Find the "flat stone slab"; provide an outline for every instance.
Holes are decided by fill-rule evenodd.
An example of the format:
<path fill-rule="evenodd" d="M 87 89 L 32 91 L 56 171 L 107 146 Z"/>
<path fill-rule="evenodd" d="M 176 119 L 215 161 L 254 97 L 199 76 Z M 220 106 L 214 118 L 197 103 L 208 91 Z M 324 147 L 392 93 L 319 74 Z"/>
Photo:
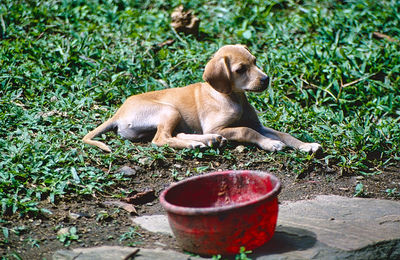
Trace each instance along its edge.
<path fill-rule="evenodd" d="M 337 196 L 319 196 L 315 199 L 281 204 L 279 215 L 279 225 L 301 228 L 313 232 L 317 235 L 319 241 L 329 246 L 344 250 L 357 250 L 373 243 L 377 243 L 388 240 L 400 239 L 400 203 L 395 201 L 357 198 L 349 198 Z"/>
<path fill-rule="evenodd" d="M 57 250 L 53 256 L 53 260 L 90 260 L 94 259 L 107 260 L 126 259 L 131 256 L 134 256 L 138 251 L 138 249 L 130 247 L 110 246 L 100 246 L 102 247 L 84 248 L 78 248 L 71 250 Z"/>
<path fill-rule="evenodd" d="M 305 200 L 293 202 L 284 202 L 280 205 L 277 230 L 275 235 L 271 241 L 255 251 L 254 258 L 259 259 L 347 259 L 400 259 L 400 202 L 396 201 L 371 199 L 341 197 L 341 196 L 322 195 L 310 200 Z"/>
<path fill-rule="evenodd" d="M 280 206 L 276 232 L 273 239 L 260 248 L 256 249 L 250 257 L 254 259 L 341 259 L 349 258 L 354 259 L 400 259 L 400 202 L 387 200 L 368 199 L 321 195 L 311 200 L 305 200 L 293 202 L 283 202 Z M 140 221 L 134 222 L 150 231 L 164 233 L 169 227 L 166 216 L 148 216 L 144 225 Z M 151 223 L 159 227 L 152 230 L 148 227 Z"/>
<path fill-rule="evenodd" d="M 111 246 L 100 246 L 102 247 L 84 248 L 79 248 L 71 250 L 60 250 L 56 252 L 53 256 L 53 260 L 121 260 L 125 259 L 146 260 L 172 260 L 170 259 L 179 260 L 195 260 L 201 258 L 190 256 L 190 255 L 170 250 L 156 249 L 141 249 L 129 247 Z"/>
<path fill-rule="evenodd" d="M 151 232 L 156 233 L 160 233 L 168 235 L 173 236 L 172 230 L 171 229 L 169 225 L 167 217 L 164 215 L 152 215 L 148 216 L 141 216 L 132 218 L 133 223 L 140 226 L 144 229 Z"/>

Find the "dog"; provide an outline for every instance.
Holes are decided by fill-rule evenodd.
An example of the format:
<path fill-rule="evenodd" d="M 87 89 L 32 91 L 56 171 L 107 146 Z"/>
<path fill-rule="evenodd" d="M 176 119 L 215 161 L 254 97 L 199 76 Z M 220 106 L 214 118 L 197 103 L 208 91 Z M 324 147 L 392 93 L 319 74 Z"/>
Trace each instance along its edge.
<path fill-rule="evenodd" d="M 152 138 L 152 143 L 159 146 L 166 145 L 175 148 L 200 148 L 210 146 L 222 146 L 228 141 L 232 141 L 256 144 L 262 149 L 272 152 L 282 150 L 286 145 L 306 152 L 316 152 L 322 149 L 319 143 L 305 143 L 286 133 L 280 132 L 264 126 L 260 123 L 255 110 L 249 103 L 244 92 L 262 92 L 269 86 L 269 78 L 256 64 L 256 59 L 245 45 L 227 45 L 220 48 L 206 65 L 203 75 L 204 82 L 195 83 L 185 87 L 160 90 L 134 95 L 128 98 L 112 117 L 85 136 L 82 141 L 87 144 L 94 145 L 107 152 L 112 151 L 105 143 L 92 139 L 109 131 L 115 131 L 124 138 L 133 141 L 137 141 Z"/>

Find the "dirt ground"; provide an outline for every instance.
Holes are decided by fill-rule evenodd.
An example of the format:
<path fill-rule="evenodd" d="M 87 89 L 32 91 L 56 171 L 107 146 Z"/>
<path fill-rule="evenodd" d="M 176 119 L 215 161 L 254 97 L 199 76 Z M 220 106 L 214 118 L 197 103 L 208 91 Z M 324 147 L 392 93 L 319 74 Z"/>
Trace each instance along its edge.
<path fill-rule="evenodd" d="M 114 245 L 153 248 L 158 247 L 181 251 L 172 236 L 150 233 L 134 225 L 131 219 L 137 215 L 163 214 L 164 212 L 158 201 L 158 194 L 172 182 L 177 181 L 170 172 L 181 173 L 181 178 L 185 177 L 184 173 L 195 168 L 208 167 L 202 174 L 206 172 L 236 168 L 241 169 L 268 170 L 279 178 L 282 184 L 282 190 L 279 196 L 280 201 L 309 199 L 320 194 L 332 194 L 352 197 L 355 193 L 355 188 L 358 183 L 363 183 L 363 191 L 361 195 L 372 198 L 393 199 L 399 199 L 400 177 L 400 164 L 388 167 L 380 174 L 367 177 L 341 174 L 339 170 L 332 166 L 311 165 L 304 175 L 298 177 L 288 171 L 284 162 L 275 161 L 269 162 L 253 160 L 262 157 L 265 152 L 254 148 L 250 153 L 234 151 L 234 158 L 230 160 L 223 158 L 219 160 L 197 159 L 192 159 L 180 161 L 167 160 L 162 162 L 157 162 L 145 167 L 134 164 L 125 164 L 120 167 L 128 166 L 126 173 L 132 175 L 129 181 L 118 183 L 105 193 L 94 196 L 66 196 L 62 201 L 58 201 L 56 205 L 43 201 L 42 206 L 48 209 L 54 214 L 38 218 L 7 216 L 3 219 L 2 225 L 10 230 L 8 243 L 0 243 L 0 255 L 16 260 L 18 256 L 24 259 L 51 259 L 52 254 L 60 249 L 106 245 Z M 60 232 L 71 227 L 76 227 L 77 239 L 70 238 L 71 244 L 66 247 L 60 240 Z M 134 207 L 138 214 L 133 213 L 133 204 L 122 204 L 125 208 L 117 205 L 125 198 L 116 198 L 111 194 L 119 194 L 129 190 L 134 190 L 133 196 Z M 387 190 L 397 188 L 397 196 L 390 196 Z M 151 191 L 145 196 L 140 196 L 147 191 Z"/>

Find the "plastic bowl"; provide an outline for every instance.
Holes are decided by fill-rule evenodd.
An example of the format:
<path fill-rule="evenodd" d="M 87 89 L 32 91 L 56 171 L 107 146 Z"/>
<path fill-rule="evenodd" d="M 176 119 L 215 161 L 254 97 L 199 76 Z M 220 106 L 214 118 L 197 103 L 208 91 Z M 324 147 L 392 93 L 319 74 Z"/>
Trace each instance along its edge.
<path fill-rule="evenodd" d="M 216 172 L 189 178 L 172 185 L 160 194 L 160 203 L 167 212 L 169 223 L 177 241 L 184 250 L 203 255 L 213 255 L 220 254 L 224 255 L 237 254 L 242 246 L 250 251 L 262 245 L 272 238 L 275 231 L 278 213 L 278 195 L 281 188 L 280 181 L 274 176 L 265 172 L 243 170 L 245 171 L 232 171 Z"/>

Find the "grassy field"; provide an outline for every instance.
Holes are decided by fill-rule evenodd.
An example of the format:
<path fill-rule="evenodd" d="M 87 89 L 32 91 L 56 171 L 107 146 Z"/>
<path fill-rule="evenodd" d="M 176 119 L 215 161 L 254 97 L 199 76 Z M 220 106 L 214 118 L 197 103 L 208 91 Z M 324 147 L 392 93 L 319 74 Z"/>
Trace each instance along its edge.
<path fill-rule="evenodd" d="M 68 194 L 90 194 L 103 192 L 108 186 L 119 182 L 124 176 L 112 173 L 126 161 L 137 162 L 144 158 L 161 159 L 166 156 L 187 157 L 199 156 L 200 151 L 175 150 L 165 147 L 137 146 L 118 138 L 106 138 L 114 152 L 109 154 L 83 144 L 80 140 L 87 132 L 112 115 L 124 100 L 130 95 L 168 87 L 178 87 L 200 81 L 205 63 L 221 45 L 237 43 L 246 44 L 258 58 L 258 63 L 272 78 L 268 90 L 261 94 L 248 94 L 250 101 L 260 112 L 261 121 L 270 127 L 288 132 L 303 140 L 322 143 L 325 153 L 319 158 L 297 151 L 287 151 L 267 155 L 266 159 L 281 160 L 291 165 L 293 174 L 300 174 L 308 162 L 339 167 L 341 174 L 376 175 L 383 167 L 400 161 L 400 1 L 355 1 L 279 1 L 131 1 L 125 0 L 32 1 L 2 0 L 0 4 L 0 190 L 1 214 L 38 214 L 47 210 L 38 206 L 38 202 L 46 199 L 52 202 Z M 201 20 L 199 37 L 179 35 L 170 28 L 170 14 L 181 2 Z M 211 156 L 230 156 L 229 149 L 222 151 L 210 149 L 204 152 Z M 173 40 L 172 44 L 159 46 L 169 40 Z"/>

